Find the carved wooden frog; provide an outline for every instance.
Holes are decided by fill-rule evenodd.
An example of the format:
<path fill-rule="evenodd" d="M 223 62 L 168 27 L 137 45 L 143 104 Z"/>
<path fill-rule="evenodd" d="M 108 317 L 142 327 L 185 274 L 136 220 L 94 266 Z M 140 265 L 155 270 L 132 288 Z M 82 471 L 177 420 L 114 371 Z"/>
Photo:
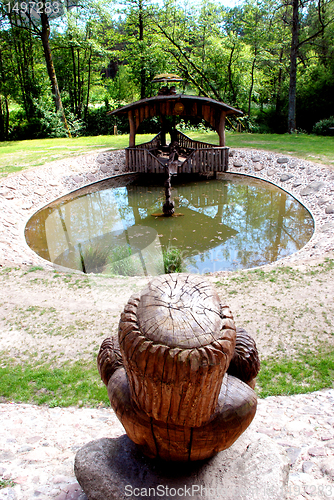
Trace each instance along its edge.
<path fill-rule="evenodd" d="M 101 377 L 108 389 L 108 395 L 113 408 L 131 440 L 137 444 L 148 457 L 176 461 L 191 461 L 205 459 L 231 446 L 251 422 L 256 412 L 257 400 L 253 387 L 260 366 L 255 341 L 242 329 L 236 329 L 229 307 L 222 305 L 214 288 L 201 277 L 195 275 L 172 274 L 161 276 L 151 281 L 141 293 L 130 298 L 122 313 L 119 325 L 119 351 L 110 338 L 102 343 L 98 357 L 98 367 Z"/>

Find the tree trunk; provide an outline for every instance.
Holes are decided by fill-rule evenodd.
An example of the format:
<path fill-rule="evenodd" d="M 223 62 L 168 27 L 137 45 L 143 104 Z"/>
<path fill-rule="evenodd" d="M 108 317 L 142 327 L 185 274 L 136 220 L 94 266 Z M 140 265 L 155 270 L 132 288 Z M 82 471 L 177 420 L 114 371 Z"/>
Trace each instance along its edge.
<path fill-rule="evenodd" d="M 73 46 L 71 46 L 72 63 L 73 71 L 73 96 L 74 102 L 73 111 L 76 116 L 77 114 L 78 107 L 77 90 L 77 83 L 76 66 L 74 50 Z"/>
<path fill-rule="evenodd" d="M 253 89 L 254 83 L 254 74 L 256 59 L 256 52 L 255 50 L 254 58 L 252 63 L 251 76 L 251 84 L 249 92 L 248 103 L 248 117 L 250 117 L 251 111 L 251 102 Z"/>
<path fill-rule="evenodd" d="M 227 70 L 228 74 L 229 91 L 232 93 L 232 103 L 235 104 L 236 104 L 236 95 L 235 90 L 233 85 L 232 74 L 232 68 L 233 54 L 235 49 L 235 45 L 234 44 L 231 50 L 228 66 Z"/>
<path fill-rule="evenodd" d="M 87 119 L 89 102 L 90 91 L 91 75 L 91 62 L 92 54 L 92 50 L 90 47 L 90 53 L 88 63 L 88 68 L 87 87 L 87 91 L 86 104 L 84 112 L 84 120 L 86 120 Z"/>
<path fill-rule="evenodd" d="M 299 0 L 292 0 L 293 11 L 292 28 L 291 50 L 290 53 L 290 74 L 289 97 L 288 120 L 288 132 L 291 133 L 296 130 L 296 92 L 297 70 L 297 53 L 298 49 L 299 27 Z"/>
<path fill-rule="evenodd" d="M 42 12 L 41 17 L 42 26 L 41 37 L 47 68 L 48 74 L 50 79 L 52 90 L 55 102 L 56 110 L 61 113 L 62 119 L 69 138 L 71 135 L 67 122 L 64 111 L 60 94 L 57 80 L 53 62 L 51 50 L 49 42 L 50 27 L 47 15 Z"/>
<path fill-rule="evenodd" d="M 81 71 L 80 64 L 80 52 L 78 48 L 77 51 L 77 66 L 78 94 L 78 105 L 77 114 L 78 118 L 81 118 L 82 108 L 82 103 L 83 99 L 82 90 Z"/>
<path fill-rule="evenodd" d="M 2 89 L 0 85 L 0 92 L 2 93 L 2 97 L 0 93 L 0 136 L 1 140 L 7 140 L 8 136 L 9 122 L 9 110 L 7 93 L 6 88 L 6 83 L 5 72 L 3 66 L 3 62 L 2 53 L 0 49 L 0 74 L 3 85 Z"/>
<path fill-rule="evenodd" d="M 281 47 L 279 62 L 279 68 L 277 84 L 276 99 L 276 104 L 275 109 L 276 115 L 280 115 L 281 111 L 281 94 L 282 80 L 283 76 L 282 75 L 282 64 L 283 54 L 283 50 Z"/>
<path fill-rule="evenodd" d="M 145 65 L 145 61 L 142 53 L 141 58 L 140 80 L 140 87 L 141 99 L 145 99 L 146 90 Z M 144 34 L 143 5 L 142 0 L 139 0 L 139 15 L 138 19 L 139 25 L 139 41 L 142 42 L 144 41 Z M 141 47 L 142 49 L 142 45 L 141 43 Z"/>

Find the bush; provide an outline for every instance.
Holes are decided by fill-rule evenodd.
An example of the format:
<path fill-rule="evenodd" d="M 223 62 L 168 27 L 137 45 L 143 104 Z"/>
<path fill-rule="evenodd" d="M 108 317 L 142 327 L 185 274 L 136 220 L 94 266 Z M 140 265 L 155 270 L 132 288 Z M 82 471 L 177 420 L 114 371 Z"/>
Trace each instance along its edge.
<path fill-rule="evenodd" d="M 80 258 L 81 262 L 84 272 L 89 273 L 101 273 L 108 261 L 111 250 L 109 247 L 102 246 L 101 244 L 96 244 L 98 245 L 85 247 L 83 251 L 81 249 L 81 244 L 79 247 Z"/>
<path fill-rule="evenodd" d="M 127 115 L 119 117 L 107 116 L 107 112 L 111 109 L 105 105 L 97 108 L 89 108 L 85 122 L 85 134 L 83 134 L 87 136 L 106 135 L 113 135 L 114 131 L 114 125 L 117 125 L 118 133 L 123 134 L 129 133 L 129 128 L 128 119 Z"/>
<path fill-rule="evenodd" d="M 33 99 L 34 113 L 28 120 L 26 116 L 25 111 L 21 109 L 10 112 L 10 125 L 9 140 L 15 140 L 53 138 L 67 137 L 67 132 L 63 124 L 61 113 L 57 113 L 52 100 L 40 97 L 39 99 Z M 66 113 L 67 122 L 72 136 L 77 136 L 82 135 L 84 128 L 84 123 L 78 119 L 71 113 Z"/>
<path fill-rule="evenodd" d="M 312 132 L 313 133 L 317 135 L 321 135 L 325 136 L 334 135 L 334 116 L 329 117 L 329 118 L 318 121 L 314 126 Z"/>
<path fill-rule="evenodd" d="M 182 255 L 181 250 L 177 248 L 168 248 L 165 250 L 163 250 L 163 257 L 165 273 L 177 273 L 186 272 L 187 268 L 184 262 Z"/>

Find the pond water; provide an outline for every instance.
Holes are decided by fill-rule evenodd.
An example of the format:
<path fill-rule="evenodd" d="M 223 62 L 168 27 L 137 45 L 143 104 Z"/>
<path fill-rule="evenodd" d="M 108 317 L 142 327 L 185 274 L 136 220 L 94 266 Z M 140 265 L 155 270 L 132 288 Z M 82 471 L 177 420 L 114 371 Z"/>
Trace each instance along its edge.
<path fill-rule="evenodd" d="M 149 274 L 155 275 L 164 273 L 164 256 L 173 265 L 178 261 L 182 261 L 182 270 L 193 273 L 203 273 L 260 266 L 288 256 L 303 247 L 313 234 L 313 220 L 309 212 L 289 194 L 268 183 L 247 177 L 226 174 L 222 180 L 200 180 L 185 182 L 178 178 L 172 179 L 172 191 L 177 217 L 158 217 L 154 215 L 162 211 L 164 196 L 163 180 L 158 184 L 147 185 L 147 179 L 133 174 L 104 181 L 75 192 L 54 202 L 34 215 L 26 225 L 26 239 L 28 244 L 38 255 L 58 265 L 87 272 L 135 275 Z"/>

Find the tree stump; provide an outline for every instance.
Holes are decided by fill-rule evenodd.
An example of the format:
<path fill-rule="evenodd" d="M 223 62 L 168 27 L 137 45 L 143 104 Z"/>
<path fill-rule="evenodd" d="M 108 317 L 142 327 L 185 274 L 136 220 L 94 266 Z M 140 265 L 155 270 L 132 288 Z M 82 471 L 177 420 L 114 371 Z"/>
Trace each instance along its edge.
<path fill-rule="evenodd" d="M 207 458 L 230 446 L 247 427 L 255 415 L 256 407 L 256 396 L 251 387 L 259 368 L 259 363 L 255 343 L 244 330 L 240 329 L 239 342 L 230 308 L 222 305 L 214 288 L 199 276 L 174 274 L 161 276 L 153 280 L 139 295 L 131 297 L 122 314 L 119 325 L 119 343 L 121 356 L 108 340 L 102 344 L 98 358 L 98 365 L 102 380 L 107 385 L 109 398 L 112 406 L 130 438 L 141 447 L 144 453 L 150 457 L 158 457 L 168 460 L 195 460 Z M 121 358 L 124 366 L 119 366 Z"/>

